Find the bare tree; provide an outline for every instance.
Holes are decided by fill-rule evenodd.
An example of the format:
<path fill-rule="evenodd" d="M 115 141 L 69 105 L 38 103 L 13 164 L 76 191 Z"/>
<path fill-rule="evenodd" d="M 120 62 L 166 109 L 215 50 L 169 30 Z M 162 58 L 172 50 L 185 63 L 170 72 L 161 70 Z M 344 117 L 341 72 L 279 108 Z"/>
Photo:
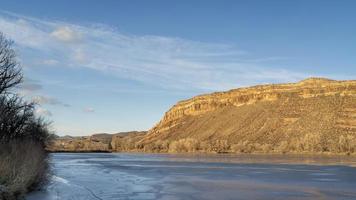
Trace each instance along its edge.
<path fill-rule="evenodd" d="M 23 78 L 22 72 L 19 64 L 16 58 L 16 53 L 12 47 L 13 43 L 13 42 L 5 37 L 3 33 L 0 32 L 0 94 L 4 94 L 4 93 L 8 92 L 9 89 L 12 88 L 21 82 Z"/>
<path fill-rule="evenodd" d="M 15 93 L 9 91 L 21 82 L 23 77 L 21 67 L 17 61 L 16 54 L 13 48 L 12 49 L 13 42 L 6 38 L 0 31 L 0 142 L 6 143 L 12 140 L 33 140 L 44 144 L 48 138 L 49 134 L 47 128 L 48 124 L 43 121 L 45 120 L 35 117 L 35 104 L 30 102 L 25 101 Z"/>
<path fill-rule="evenodd" d="M 10 96 L 6 95 L 2 95 L 0 98 L 0 141 L 7 142 L 13 139 L 20 138 L 24 138 L 24 136 L 28 134 L 24 131 L 26 127 L 30 125 L 35 118 L 34 115 L 34 104 L 25 102 L 19 97 L 15 95 Z"/>

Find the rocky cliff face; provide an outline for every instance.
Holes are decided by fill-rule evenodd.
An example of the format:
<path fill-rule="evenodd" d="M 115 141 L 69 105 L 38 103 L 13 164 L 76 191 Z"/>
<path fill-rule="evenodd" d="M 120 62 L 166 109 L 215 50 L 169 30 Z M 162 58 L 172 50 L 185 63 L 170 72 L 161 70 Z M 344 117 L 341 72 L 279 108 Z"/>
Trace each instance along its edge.
<path fill-rule="evenodd" d="M 159 140 L 175 140 L 183 138 L 194 138 L 200 141 L 226 140 L 230 143 L 253 142 L 262 145 L 266 144 L 274 146 L 282 145 L 283 142 L 290 143 L 293 138 L 304 138 L 308 135 L 320 137 L 327 146 L 334 138 L 338 142 L 340 135 L 356 137 L 356 81 L 337 81 L 320 78 L 311 78 L 297 83 L 285 84 L 263 85 L 197 96 L 190 99 L 179 102 L 170 109 L 159 123 L 151 129 L 141 142 L 147 144 Z"/>

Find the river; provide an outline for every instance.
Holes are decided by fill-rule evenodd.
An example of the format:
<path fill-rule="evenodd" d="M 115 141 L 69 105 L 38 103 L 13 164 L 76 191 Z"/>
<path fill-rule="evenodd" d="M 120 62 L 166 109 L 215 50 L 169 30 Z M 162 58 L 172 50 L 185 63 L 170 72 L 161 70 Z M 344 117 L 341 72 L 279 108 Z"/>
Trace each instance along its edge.
<path fill-rule="evenodd" d="M 99 153 L 53 153 L 51 157 L 51 166 L 53 175 L 47 187 L 41 190 L 30 193 L 25 199 L 30 200 L 116 200 L 120 199 L 145 200 L 154 199 L 183 200 L 193 200 L 207 199 L 211 200 L 234 199 L 313 199 L 356 199 L 356 157 L 340 156 L 309 156 L 263 155 L 228 155 L 200 154 L 143 154 Z"/>

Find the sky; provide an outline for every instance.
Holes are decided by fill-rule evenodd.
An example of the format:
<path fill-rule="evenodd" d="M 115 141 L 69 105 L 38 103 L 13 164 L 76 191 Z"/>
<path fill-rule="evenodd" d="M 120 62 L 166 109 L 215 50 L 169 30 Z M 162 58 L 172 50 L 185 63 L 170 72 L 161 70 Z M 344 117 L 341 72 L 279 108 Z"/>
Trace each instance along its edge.
<path fill-rule="evenodd" d="M 19 93 L 29 99 L 38 103 L 36 113 L 52 122 L 51 128 L 59 135 L 87 135 L 95 133 L 112 133 L 135 130 L 148 130 L 161 119 L 166 111 L 178 101 L 201 94 L 268 83 L 296 82 L 309 77 L 324 77 L 339 80 L 356 78 L 356 1 L 307 0 L 292 1 L 278 0 L 265 1 L 259 0 L 244 1 L 234 0 L 229 1 L 195 0 L 164 1 L 116 0 L 95 1 L 91 0 L 60 0 L 56 1 L 38 0 L 0 0 L 0 31 L 13 41 L 25 75 L 24 83 L 19 87 Z"/>

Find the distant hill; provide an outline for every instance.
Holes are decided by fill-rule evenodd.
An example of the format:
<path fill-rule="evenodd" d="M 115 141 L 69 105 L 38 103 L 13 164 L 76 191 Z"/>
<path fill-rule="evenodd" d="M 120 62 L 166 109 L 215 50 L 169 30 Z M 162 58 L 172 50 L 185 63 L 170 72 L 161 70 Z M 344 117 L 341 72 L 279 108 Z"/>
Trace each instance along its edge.
<path fill-rule="evenodd" d="M 166 112 L 162 120 L 148 132 L 141 142 L 142 146 L 151 146 L 145 149 L 160 149 L 163 142 L 168 147 L 168 151 L 199 151 L 238 152 L 356 152 L 356 81 L 337 81 L 321 78 L 310 78 L 297 83 L 262 85 L 197 96 L 190 99 L 179 102 Z M 158 145 L 151 145 L 158 141 Z"/>
<path fill-rule="evenodd" d="M 114 134 L 100 133 L 94 134 L 90 136 L 79 136 L 75 137 L 71 136 L 65 136 L 56 138 L 49 146 L 48 144 L 47 150 L 55 152 L 106 152 L 127 150 L 126 145 L 130 146 L 131 142 L 133 144 L 141 139 L 146 132 L 142 131 L 143 132 L 135 131 L 129 132 L 122 132 Z M 128 138 L 130 138 L 129 143 L 127 143 Z M 132 140 L 136 138 L 136 141 Z"/>

